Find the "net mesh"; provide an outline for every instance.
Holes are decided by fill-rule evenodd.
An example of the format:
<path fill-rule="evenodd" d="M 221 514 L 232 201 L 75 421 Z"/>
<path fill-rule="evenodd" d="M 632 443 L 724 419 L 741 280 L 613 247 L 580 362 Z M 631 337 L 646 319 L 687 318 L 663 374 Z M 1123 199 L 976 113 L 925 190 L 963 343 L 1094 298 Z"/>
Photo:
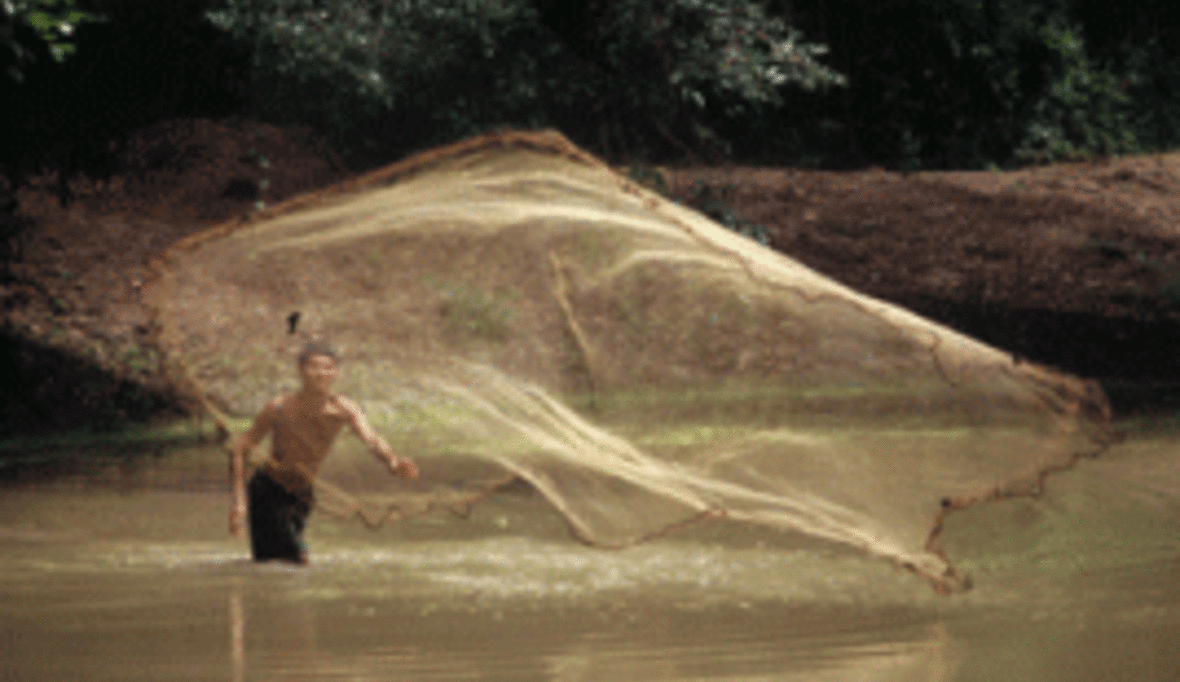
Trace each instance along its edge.
<path fill-rule="evenodd" d="M 934 543 L 944 510 L 990 497 L 1036 491 L 1045 473 L 1101 448 L 1109 416 L 1103 394 L 1091 384 L 1031 365 L 909 312 L 862 295 L 623 178 L 555 133 L 505 133 L 470 140 L 412 158 L 319 194 L 306 196 L 182 242 L 161 261 L 150 293 L 160 341 L 176 379 L 210 411 L 248 418 L 271 396 L 296 388 L 293 358 L 308 334 L 329 338 L 345 353 L 338 390 L 360 402 L 375 426 L 398 451 L 420 458 L 463 458 L 462 475 L 440 476 L 402 493 L 353 442 L 330 456 L 317 481 L 324 508 L 375 523 L 436 508 L 462 511 L 507 476 L 523 477 L 546 496 L 584 542 L 624 546 L 706 515 L 777 526 L 855 546 L 891 559 L 949 589 L 965 582 Z M 299 311 L 299 333 L 290 334 L 287 318 Z"/>

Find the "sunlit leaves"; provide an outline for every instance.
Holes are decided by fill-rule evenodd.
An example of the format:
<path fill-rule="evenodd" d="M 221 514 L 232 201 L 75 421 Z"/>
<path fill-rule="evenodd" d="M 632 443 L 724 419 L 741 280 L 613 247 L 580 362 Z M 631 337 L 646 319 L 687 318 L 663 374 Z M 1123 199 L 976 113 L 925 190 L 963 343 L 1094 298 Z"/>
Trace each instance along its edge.
<path fill-rule="evenodd" d="M 427 118 L 457 136 L 491 124 L 536 125 L 548 123 L 551 107 L 589 106 L 591 112 L 627 113 L 665 118 L 685 109 L 731 116 L 750 107 L 781 105 L 786 85 L 811 89 L 844 83 L 843 77 L 816 60 L 827 48 L 803 41 L 794 29 L 753 0 L 618 0 L 606 4 L 592 2 L 589 23 L 574 28 L 587 44 L 576 47 L 545 23 L 540 0 L 224 0 L 208 16 L 214 24 L 251 46 L 257 87 L 273 103 L 277 77 L 315 87 L 318 103 L 336 125 L 351 125 L 341 108 L 393 112 L 415 119 Z M 450 82 L 466 84 L 467 92 L 446 85 Z"/>
<path fill-rule="evenodd" d="M 1056 72 L 1041 96 L 1031 107 L 1032 116 L 1023 138 L 1015 151 L 1015 156 L 1022 161 L 1042 162 L 1063 159 L 1075 160 L 1097 154 L 1117 154 L 1138 151 L 1131 117 L 1133 102 L 1120 85 L 1120 78 L 1109 70 L 1099 68 L 1087 54 L 1079 31 L 1061 22 L 1050 22 L 1039 29 L 1039 36 L 1055 59 Z"/>
<path fill-rule="evenodd" d="M 743 0 L 679 0 L 665 5 L 665 10 L 652 25 L 655 30 L 652 40 L 672 45 L 671 63 L 675 64 L 668 75 L 669 82 L 680 89 L 682 96 L 699 106 L 705 106 L 705 91 L 728 101 L 731 106 L 763 103 L 777 105 L 783 102 L 782 85 L 791 84 L 811 90 L 821 87 L 847 84 L 843 76 L 818 62 L 816 57 L 827 52 L 826 46 L 802 41 L 800 32 L 788 26 L 781 18 L 767 15 L 763 5 Z M 686 32 L 679 30 L 689 26 L 698 26 L 698 31 Z"/>
<path fill-rule="evenodd" d="M 1112 65 L 1099 64 L 1087 51 L 1083 28 L 1064 6 L 1049 3 L 1001 2 L 994 5 L 995 17 L 989 20 L 978 0 L 954 0 L 935 5 L 946 14 L 944 32 L 952 57 L 986 84 L 1002 125 L 991 126 L 990 133 L 1006 138 L 1003 145 L 1015 161 L 1026 163 L 1085 158 L 1097 154 L 1123 154 L 1140 149 L 1135 137 L 1134 105 Z"/>
<path fill-rule="evenodd" d="M 0 44 L 7 53 L 4 60 L 9 62 L 6 67 L 9 77 L 21 82 L 24 75 L 23 66 L 33 60 L 37 50 L 37 42 L 43 44 L 51 58 L 59 62 L 76 51 L 72 39 L 79 25 L 100 20 L 97 15 L 76 8 L 74 0 L 1 0 L 0 5 Z"/>
<path fill-rule="evenodd" d="M 293 76 L 301 80 L 330 79 L 339 86 L 392 108 L 415 75 L 437 73 L 463 58 L 468 45 L 479 45 L 479 54 L 488 59 L 495 56 L 498 40 L 505 27 L 527 18 L 528 3 L 491 0 L 262 0 L 225 0 L 219 9 L 208 14 L 213 24 L 254 45 L 255 66 L 259 71 Z"/>

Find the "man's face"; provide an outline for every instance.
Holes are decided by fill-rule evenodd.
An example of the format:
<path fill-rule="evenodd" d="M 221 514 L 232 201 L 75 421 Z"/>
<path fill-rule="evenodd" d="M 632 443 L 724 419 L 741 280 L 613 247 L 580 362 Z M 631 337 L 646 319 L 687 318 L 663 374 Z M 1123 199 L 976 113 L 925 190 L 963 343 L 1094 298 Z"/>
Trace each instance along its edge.
<path fill-rule="evenodd" d="M 316 391 L 327 392 L 338 376 L 339 371 L 333 359 L 323 355 L 311 355 L 300 368 L 300 373 L 305 387 Z"/>

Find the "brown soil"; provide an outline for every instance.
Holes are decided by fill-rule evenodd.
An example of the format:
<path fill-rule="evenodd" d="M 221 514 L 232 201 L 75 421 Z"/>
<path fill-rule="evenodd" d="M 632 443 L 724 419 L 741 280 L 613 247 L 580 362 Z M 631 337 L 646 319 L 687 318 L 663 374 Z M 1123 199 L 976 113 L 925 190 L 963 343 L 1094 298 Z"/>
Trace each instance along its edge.
<path fill-rule="evenodd" d="M 138 132 L 119 153 L 119 170 L 109 179 L 34 177 L 16 192 L 17 216 L 30 225 L 9 243 L 9 259 L 0 262 L 0 350 L 7 351 L 0 358 L 0 433 L 76 426 L 142 417 L 177 406 L 171 391 L 160 376 L 158 359 L 150 343 L 149 317 L 139 295 L 151 262 L 175 241 L 207 227 L 255 211 L 260 202 L 271 203 L 344 179 L 343 167 L 303 130 L 203 120 L 165 122 Z M 67 186 L 71 201 L 61 201 L 61 187 Z"/>
<path fill-rule="evenodd" d="M 1169 287 L 1180 284 L 1180 214 L 1180 154 L 1131 159 L 1102 165 L 1074 165 L 1008 173 L 966 172 L 902 174 L 876 170 L 838 173 L 782 169 L 682 170 L 672 173 L 672 194 L 691 202 L 691 185 L 699 179 L 725 190 L 727 201 L 741 217 L 766 227 L 773 247 L 855 288 L 889 300 L 917 294 L 950 299 L 981 299 L 1009 307 L 1031 307 L 1114 316 L 1154 318 L 1178 312 L 1168 299 Z"/>
<path fill-rule="evenodd" d="M 1020 354 L 1091 377 L 1180 380 L 1180 364 L 1172 359 L 1180 325 L 1180 154 L 1163 154 L 1100 163 L 1065 165 L 1003 173 L 967 172 L 901 174 L 879 170 L 840 172 L 745 168 L 668 170 L 668 194 L 691 204 L 695 182 L 710 185 L 738 216 L 763 227 L 775 248 L 861 291 L 903 304 Z M 17 192 L 18 214 L 32 225 L 11 243 L 11 257 L 0 265 L 0 305 L 10 366 L 0 366 L 11 407 L 0 416 L 0 431 L 23 430 L 33 424 L 61 427 L 86 421 L 89 408 L 122 391 L 157 396 L 145 402 L 118 398 L 115 417 L 140 416 L 171 403 L 149 340 L 148 317 L 139 296 L 150 261 L 178 239 L 213 224 L 248 214 L 261 202 L 271 203 L 345 178 L 344 169 L 304 131 L 203 120 L 166 122 L 141 131 L 121 150 L 119 171 L 108 179 L 34 177 Z M 107 386 L 80 386 L 75 375 L 83 366 L 106 377 Z M 64 184 L 73 198 L 64 207 L 59 195 Z"/>
<path fill-rule="evenodd" d="M 764 227 L 771 246 L 860 291 L 906 306 L 1014 353 L 1076 374 L 1105 380 L 1109 390 L 1121 391 L 1120 383 L 1135 382 L 1138 390 L 1164 394 L 1138 397 L 1171 400 L 1180 377 L 1180 244 L 1180 154 L 1163 154 L 1096 163 L 1062 165 L 1010 172 L 930 172 L 905 174 L 875 170 L 836 173 L 787 169 L 687 169 L 670 172 L 670 193 L 691 204 L 702 180 L 721 194 L 737 216 Z"/>

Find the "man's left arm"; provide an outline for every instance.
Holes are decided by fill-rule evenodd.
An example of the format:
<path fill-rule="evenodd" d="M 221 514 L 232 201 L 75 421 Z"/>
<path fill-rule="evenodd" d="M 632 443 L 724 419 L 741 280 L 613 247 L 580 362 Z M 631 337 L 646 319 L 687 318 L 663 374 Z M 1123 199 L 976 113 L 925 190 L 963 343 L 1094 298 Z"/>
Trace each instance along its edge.
<path fill-rule="evenodd" d="M 339 402 L 348 416 L 349 425 L 371 453 L 383 461 L 394 475 L 407 478 L 416 478 L 418 474 L 417 466 L 411 459 L 397 456 L 384 438 L 373 429 L 358 405 L 350 400 L 341 398 Z"/>

